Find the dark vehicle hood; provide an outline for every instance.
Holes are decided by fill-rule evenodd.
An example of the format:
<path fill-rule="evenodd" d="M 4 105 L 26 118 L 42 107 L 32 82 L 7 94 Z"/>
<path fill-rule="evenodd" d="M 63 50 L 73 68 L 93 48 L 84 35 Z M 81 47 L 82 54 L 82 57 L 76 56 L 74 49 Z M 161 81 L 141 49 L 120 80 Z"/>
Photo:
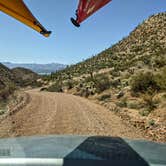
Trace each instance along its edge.
<path fill-rule="evenodd" d="M 89 165 L 128 165 L 126 166 L 133 165 L 142 165 L 149 166 L 147 165 L 158 166 L 162 166 L 166 165 L 166 144 L 162 144 L 141 140 L 134 140 L 124 139 L 117 137 L 111 137 L 89 136 L 57 136 L 52 135 L 52 136 L 25 137 L 4 139 L 0 139 L 0 161 L 3 159 L 17 158 L 22 159 L 27 158 L 36 159 L 34 158 L 42 159 L 40 158 L 47 159 L 62 159 L 63 161 L 62 165 L 87 165 L 90 163 Z"/>

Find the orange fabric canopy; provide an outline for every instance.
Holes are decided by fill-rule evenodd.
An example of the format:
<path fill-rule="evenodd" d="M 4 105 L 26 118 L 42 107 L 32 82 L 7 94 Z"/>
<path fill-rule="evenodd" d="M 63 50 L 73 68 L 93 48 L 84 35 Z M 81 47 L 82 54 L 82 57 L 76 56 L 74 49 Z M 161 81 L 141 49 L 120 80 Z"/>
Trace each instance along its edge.
<path fill-rule="evenodd" d="M 46 30 L 40 23 L 32 14 L 23 1 L 24 0 L 0 0 L 0 10 L 5 13 L 13 17 L 23 23 L 32 28 L 38 32 L 42 34 L 46 37 L 48 37 L 49 36 L 51 32 Z"/>

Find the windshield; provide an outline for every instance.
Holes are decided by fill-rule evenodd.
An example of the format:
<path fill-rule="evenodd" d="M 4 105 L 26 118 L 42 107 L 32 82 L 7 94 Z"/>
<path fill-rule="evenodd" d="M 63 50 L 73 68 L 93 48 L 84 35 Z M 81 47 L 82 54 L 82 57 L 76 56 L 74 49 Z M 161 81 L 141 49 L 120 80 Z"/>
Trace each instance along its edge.
<path fill-rule="evenodd" d="M 109 143 L 118 141 L 126 147 L 129 142 L 138 140 L 162 144 L 166 143 L 166 21 L 165 2 L 161 0 L 151 2 L 144 0 L 135 1 L 129 0 L 123 2 L 119 0 L 109 1 L 111 0 L 91 0 L 87 1 L 83 0 L 74 0 L 64 1 L 52 0 L 42 1 L 38 0 L 12 1 L 8 1 L 0 0 L 0 21 L 1 25 L 0 37 L 0 113 L 0 144 L 4 145 L 0 150 L 4 156 L 11 153 L 11 147 L 6 148 L 7 144 L 3 143 L 8 139 L 15 140 L 23 138 L 41 139 L 47 137 L 56 136 L 55 140 L 59 141 L 58 136 L 64 136 L 69 141 L 62 141 L 65 146 L 77 146 L 71 142 L 75 137 L 82 142 L 77 143 L 83 145 L 80 149 L 83 149 L 94 141 L 99 142 L 98 147 L 93 146 L 101 151 L 94 158 L 101 157 L 101 153 L 112 152 L 108 150 Z M 18 143 L 20 148 L 24 150 L 22 143 Z M 28 145 L 28 141 L 24 141 L 24 146 Z M 92 153 L 94 149 L 88 151 Z M 62 153 L 60 149 L 58 153 Z M 45 156 L 37 156 L 41 158 Z"/>

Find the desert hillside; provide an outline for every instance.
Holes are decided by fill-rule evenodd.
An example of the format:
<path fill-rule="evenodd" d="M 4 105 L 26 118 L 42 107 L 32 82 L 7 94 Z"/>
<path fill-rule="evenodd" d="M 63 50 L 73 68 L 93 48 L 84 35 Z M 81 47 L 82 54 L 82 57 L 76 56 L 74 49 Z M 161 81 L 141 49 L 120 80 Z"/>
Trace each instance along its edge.
<path fill-rule="evenodd" d="M 33 87 L 39 86 L 40 84 L 41 83 L 37 81 L 39 78 L 39 76 L 35 73 L 28 69 L 20 68 L 10 69 L 5 66 L 2 64 L 0 64 L 0 115 L 4 113 L 6 111 L 7 107 L 8 106 L 11 99 L 11 98 L 18 102 L 17 99 L 18 95 L 14 95 L 14 93 L 15 91 L 28 86 Z M 21 98 L 20 96 L 19 98 Z"/>
<path fill-rule="evenodd" d="M 65 92 L 89 98 L 103 105 L 120 116 L 125 121 L 147 132 L 147 134 L 155 140 L 166 140 L 166 123 L 165 125 L 166 117 L 166 13 L 160 13 L 150 17 L 135 28 L 129 35 L 130 36 L 124 38 L 116 44 L 95 56 L 77 64 L 70 66 L 63 70 L 55 73 L 45 78 L 48 83 L 49 87 L 41 90 L 46 90 L 56 92 Z"/>
<path fill-rule="evenodd" d="M 28 69 L 18 67 L 18 68 L 11 69 L 11 70 L 15 77 L 15 83 L 19 86 L 26 86 L 31 85 L 31 87 L 34 83 L 34 85 L 36 84 L 36 80 L 40 78 L 39 75 L 32 71 Z"/>
<path fill-rule="evenodd" d="M 13 90 L 15 89 L 14 76 L 11 70 L 9 69 L 5 66 L 1 64 L 0 65 L 0 100 L 2 100 L 8 97 L 9 94 L 12 93 Z"/>
<path fill-rule="evenodd" d="M 114 68 L 113 72 L 114 71 L 122 71 L 127 70 L 132 67 L 141 68 L 152 68 L 156 69 L 165 66 L 166 60 L 165 62 L 166 46 L 166 13 L 161 13 L 152 16 L 146 20 L 132 31 L 129 36 L 123 39 L 118 43 L 108 49 L 93 57 L 77 64 L 69 67 L 61 72 L 57 72 L 57 75 L 61 73 L 64 78 L 67 78 L 69 74 L 73 76 L 79 76 L 83 74 L 86 74 L 92 71 L 96 72 L 102 69 Z"/>

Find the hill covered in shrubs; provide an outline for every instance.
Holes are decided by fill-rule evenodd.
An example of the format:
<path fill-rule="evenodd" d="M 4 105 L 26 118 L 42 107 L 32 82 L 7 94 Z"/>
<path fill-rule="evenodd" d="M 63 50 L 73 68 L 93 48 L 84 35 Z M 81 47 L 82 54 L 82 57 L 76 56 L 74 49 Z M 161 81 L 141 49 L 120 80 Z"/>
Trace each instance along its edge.
<path fill-rule="evenodd" d="M 14 76 L 11 70 L 9 69 L 5 66 L 1 64 L 0 65 L 0 100 L 2 101 L 3 99 L 7 99 L 7 98 L 15 89 Z"/>
<path fill-rule="evenodd" d="M 39 75 L 32 71 L 31 70 L 19 67 L 11 69 L 12 72 L 15 77 L 15 81 L 16 85 L 23 87 L 29 86 L 33 86 L 37 85 L 37 80 L 40 78 Z"/>
<path fill-rule="evenodd" d="M 79 63 L 75 65 L 69 66 L 65 69 L 61 71 L 55 73 L 45 78 L 53 82 L 56 82 L 57 86 L 62 84 L 70 89 L 76 86 L 84 87 L 85 88 L 91 86 L 91 90 L 97 93 L 101 92 L 111 87 L 123 87 L 130 86 L 133 91 L 138 92 L 147 91 L 150 87 L 158 91 L 161 90 L 165 90 L 165 80 L 166 54 L 166 13 L 160 13 L 150 17 L 132 31 L 129 36 L 123 39 L 116 44 L 97 55 L 91 58 Z M 104 82 L 109 85 L 110 86 L 104 85 Z M 88 86 L 84 85 L 88 83 Z M 100 86 L 102 87 L 100 90 Z"/>
<path fill-rule="evenodd" d="M 161 13 L 152 16 L 136 27 L 136 29 L 129 34 L 129 36 L 124 38 L 116 44 L 95 56 L 86 60 L 75 65 L 70 66 L 64 70 L 63 70 L 54 74 L 56 78 L 60 73 L 63 78 L 68 78 L 69 73 L 71 77 L 80 76 L 83 74 L 89 74 L 89 72 L 97 72 L 102 69 L 112 68 L 113 72 L 118 72 L 130 69 L 131 67 L 135 67 L 135 69 L 144 68 L 146 67 L 152 69 L 160 68 L 166 65 L 165 57 L 166 49 L 166 13 Z"/>
<path fill-rule="evenodd" d="M 166 120 L 166 13 L 161 13 L 151 16 L 146 20 L 145 20 L 132 31 L 129 36 L 124 38 L 116 44 L 100 53 L 97 55 L 75 65 L 68 66 L 67 68 L 44 78 L 49 84 L 48 91 L 66 92 L 94 99 L 105 106 L 110 110 L 115 112 L 126 118 L 125 121 L 131 121 L 132 125 L 138 126 L 142 129 L 148 129 L 148 134 L 152 136 L 155 139 L 164 140 L 166 136 L 164 121 Z"/>
<path fill-rule="evenodd" d="M 7 99 L 14 91 L 15 90 L 21 87 L 31 86 L 35 86 L 38 85 L 37 80 L 40 77 L 37 74 L 28 69 L 21 68 L 17 68 L 11 69 L 8 68 L 2 64 L 0 64 L 0 100 L 1 102 L 7 100 Z"/>

